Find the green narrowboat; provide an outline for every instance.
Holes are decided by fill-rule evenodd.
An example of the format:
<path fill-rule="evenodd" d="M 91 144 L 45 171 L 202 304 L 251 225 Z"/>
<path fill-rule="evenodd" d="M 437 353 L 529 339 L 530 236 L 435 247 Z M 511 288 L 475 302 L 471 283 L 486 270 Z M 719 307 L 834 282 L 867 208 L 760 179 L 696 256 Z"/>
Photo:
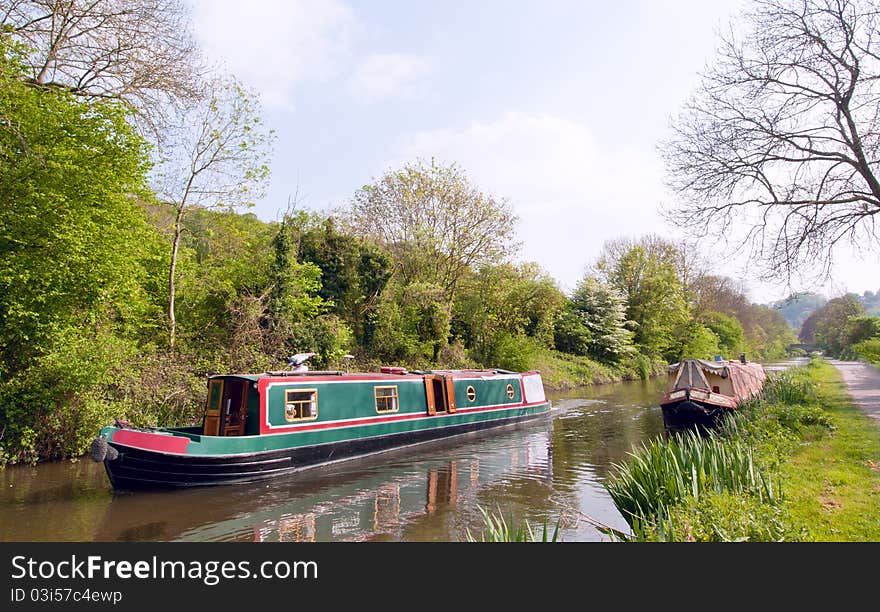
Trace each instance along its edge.
<path fill-rule="evenodd" d="M 393 448 L 524 421 L 548 415 L 550 408 L 539 372 L 516 373 L 500 369 L 409 371 L 402 368 L 383 368 L 377 373 L 346 373 L 334 371 L 269 372 L 257 375 L 220 375 L 209 377 L 202 426 L 141 429 L 122 422 L 103 428 L 92 445 L 92 458 L 104 463 L 110 482 L 119 489 L 216 485 L 264 479 L 321 464 L 361 456 Z"/>

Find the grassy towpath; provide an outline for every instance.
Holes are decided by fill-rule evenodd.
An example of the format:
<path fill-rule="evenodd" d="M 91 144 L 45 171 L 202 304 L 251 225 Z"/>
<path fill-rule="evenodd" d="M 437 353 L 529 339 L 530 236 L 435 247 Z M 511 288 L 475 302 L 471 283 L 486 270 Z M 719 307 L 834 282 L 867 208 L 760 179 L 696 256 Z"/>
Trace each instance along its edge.
<path fill-rule="evenodd" d="M 864 364 L 819 361 L 813 371 L 819 403 L 834 419 L 836 430 L 832 435 L 813 440 L 806 440 L 783 467 L 785 487 L 793 515 L 807 525 L 812 538 L 824 541 L 880 541 L 880 370 Z"/>

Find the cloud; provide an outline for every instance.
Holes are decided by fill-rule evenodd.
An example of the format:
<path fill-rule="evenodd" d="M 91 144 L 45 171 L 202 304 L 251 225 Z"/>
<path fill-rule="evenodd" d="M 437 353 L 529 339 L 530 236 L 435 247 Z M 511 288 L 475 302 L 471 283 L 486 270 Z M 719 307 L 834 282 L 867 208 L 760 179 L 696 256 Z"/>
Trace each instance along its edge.
<path fill-rule="evenodd" d="M 508 112 L 489 122 L 472 124 L 462 129 L 444 129 L 420 132 L 406 141 L 400 154 L 403 161 L 434 157 L 443 162 L 457 162 L 465 169 L 473 182 L 482 190 L 507 199 L 520 217 L 519 234 L 523 244 L 523 259 L 537 262 L 566 287 L 573 287 L 583 275 L 585 267 L 596 259 L 605 241 L 622 237 L 664 232 L 664 223 L 658 212 L 658 204 L 665 196 L 659 160 L 652 155 L 597 141 L 589 125 L 557 116 Z"/>
<path fill-rule="evenodd" d="M 271 107 L 291 108 L 294 88 L 298 82 L 308 79 L 326 80 L 337 76 L 349 64 L 353 45 L 360 27 L 350 7 L 339 0 L 262 0 L 258 3 L 235 0 L 191 0 L 193 7 L 194 31 L 210 62 L 220 58 L 231 72 L 259 91 L 265 104 Z"/>
<path fill-rule="evenodd" d="M 374 53 L 358 65 L 348 81 L 349 90 L 355 98 L 367 102 L 371 102 L 394 95 L 406 94 L 412 91 L 413 82 L 428 71 L 428 62 L 424 59 L 413 55 L 390 53 Z"/>

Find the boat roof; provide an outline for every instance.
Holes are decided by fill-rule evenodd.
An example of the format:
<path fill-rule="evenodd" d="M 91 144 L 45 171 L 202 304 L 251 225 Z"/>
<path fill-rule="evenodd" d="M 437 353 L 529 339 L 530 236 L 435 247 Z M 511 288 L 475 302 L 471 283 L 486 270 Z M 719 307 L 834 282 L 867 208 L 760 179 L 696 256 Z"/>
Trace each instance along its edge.
<path fill-rule="evenodd" d="M 720 375 L 731 368 L 762 368 L 761 365 L 755 362 L 749 362 L 743 363 L 738 360 L 730 360 L 714 361 L 699 359 L 684 359 L 667 367 L 670 374 L 678 372 L 682 367 L 686 367 L 690 364 L 694 364 L 702 370 L 708 372 Z"/>
<path fill-rule="evenodd" d="M 270 371 L 258 374 L 221 374 L 209 376 L 208 379 L 225 378 L 237 378 L 256 382 L 262 379 L 281 380 L 312 380 L 316 379 L 325 380 L 337 378 L 347 380 L 381 380 L 420 379 L 427 375 L 433 374 L 447 376 L 454 378 L 474 378 L 519 375 L 519 373 L 501 369 L 468 369 L 452 370 L 448 369 L 426 370 L 414 370 L 410 371 L 400 368 L 398 372 L 353 372 L 312 370 L 299 372 L 295 371 Z"/>
<path fill-rule="evenodd" d="M 713 361 L 698 359 L 685 359 L 680 362 L 670 365 L 668 369 L 670 373 L 675 373 L 684 366 L 692 363 L 695 364 L 703 370 L 720 374 L 722 372 L 730 365 L 730 361 Z"/>

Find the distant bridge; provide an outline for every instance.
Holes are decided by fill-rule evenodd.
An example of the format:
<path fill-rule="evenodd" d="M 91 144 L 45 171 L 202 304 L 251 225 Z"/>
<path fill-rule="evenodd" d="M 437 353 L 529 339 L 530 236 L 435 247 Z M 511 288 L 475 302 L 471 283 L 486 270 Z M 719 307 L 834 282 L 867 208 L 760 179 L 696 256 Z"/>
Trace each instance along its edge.
<path fill-rule="evenodd" d="M 807 353 L 819 351 L 821 350 L 819 346 L 814 344 L 800 343 L 795 344 L 791 344 L 786 347 L 788 351 L 795 349 L 801 349 Z"/>

